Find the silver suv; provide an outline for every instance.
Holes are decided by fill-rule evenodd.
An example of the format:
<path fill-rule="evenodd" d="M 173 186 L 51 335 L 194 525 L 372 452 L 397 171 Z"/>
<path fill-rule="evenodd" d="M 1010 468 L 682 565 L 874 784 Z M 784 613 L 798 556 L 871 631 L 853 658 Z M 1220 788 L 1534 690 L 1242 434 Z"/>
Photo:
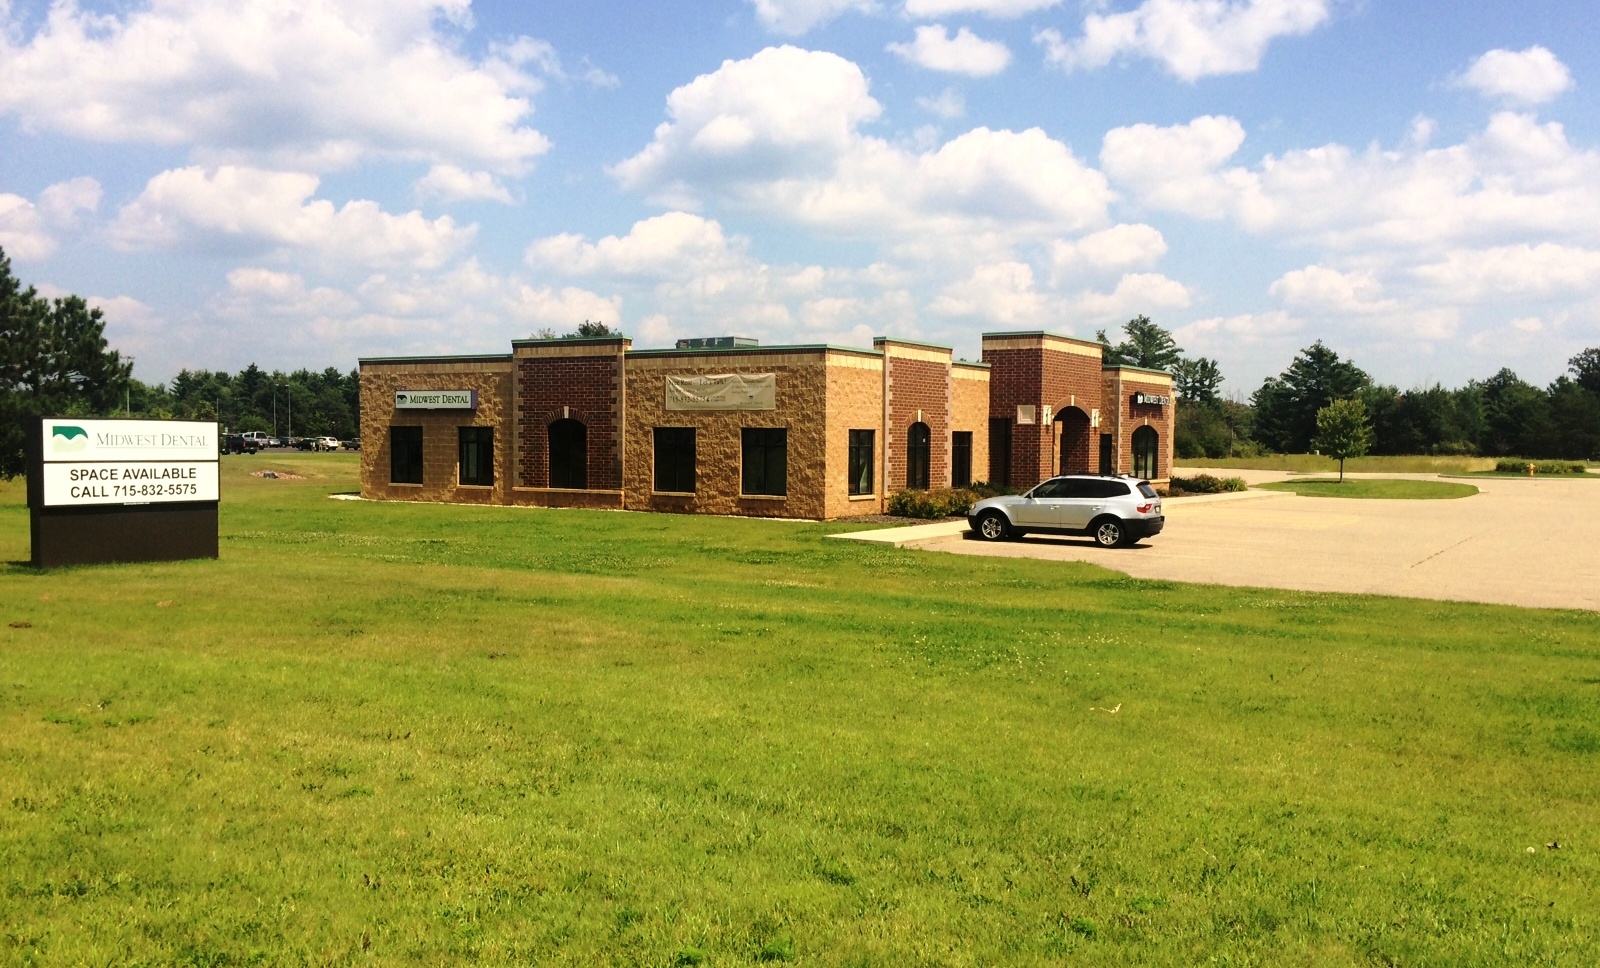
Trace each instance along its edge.
<path fill-rule="evenodd" d="M 1033 532 L 1091 536 L 1102 547 L 1124 546 L 1160 532 L 1165 527 L 1160 498 L 1148 482 L 1132 477 L 1069 475 L 1048 479 L 1022 495 L 1007 495 L 983 500 L 974 505 L 968 515 L 970 528 L 981 540 L 996 541 Z"/>

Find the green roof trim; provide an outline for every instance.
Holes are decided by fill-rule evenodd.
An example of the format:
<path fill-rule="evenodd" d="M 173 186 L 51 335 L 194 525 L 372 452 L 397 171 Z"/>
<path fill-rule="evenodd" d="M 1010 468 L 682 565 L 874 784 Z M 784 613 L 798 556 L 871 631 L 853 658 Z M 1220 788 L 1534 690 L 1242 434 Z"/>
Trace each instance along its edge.
<path fill-rule="evenodd" d="M 985 332 L 980 334 L 980 338 L 1044 337 L 1048 337 L 1092 345 L 1101 345 L 1096 340 L 1088 339 L 1042 330 L 1030 330 L 1026 331 L 1015 331 Z"/>
<path fill-rule="evenodd" d="M 1171 377 L 1172 373 L 1168 371 L 1125 364 L 1117 365 L 1103 365 L 1102 370 L 1131 370 L 1141 372 L 1159 374 L 1165 376 Z"/>
<path fill-rule="evenodd" d="M 424 363 L 487 362 L 511 362 L 513 358 L 511 354 L 484 354 L 480 355 L 455 355 L 443 356 L 437 355 L 358 358 L 358 365 L 375 364 Z"/>
<path fill-rule="evenodd" d="M 953 348 L 947 345 L 915 340 L 896 337 L 874 337 L 874 344 L 885 342 L 927 348 L 949 351 L 953 352 Z"/>
<path fill-rule="evenodd" d="M 823 352 L 827 351 L 844 352 L 866 356 L 883 356 L 882 351 L 831 344 L 791 344 L 786 345 L 727 347 L 710 347 L 679 349 L 675 348 L 665 348 L 630 350 L 627 355 L 656 357 L 665 356 L 728 355 L 759 355 L 765 353 L 806 352 Z"/>

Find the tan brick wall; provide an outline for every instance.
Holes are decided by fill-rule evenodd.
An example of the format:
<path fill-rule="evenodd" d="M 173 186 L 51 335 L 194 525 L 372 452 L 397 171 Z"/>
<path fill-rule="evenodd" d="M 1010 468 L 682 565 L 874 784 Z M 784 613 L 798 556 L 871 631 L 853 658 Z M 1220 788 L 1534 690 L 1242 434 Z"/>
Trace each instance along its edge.
<path fill-rule="evenodd" d="M 990 370 L 984 367 L 964 366 L 958 363 L 952 368 L 951 391 L 951 423 L 953 431 L 968 431 L 972 433 L 972 480 L 984 481 L 989 475 L 989 450 L 988 425 L 990 390 Z"/>
<path fill-rule="evenodd" d="M 624 491 L 626 505 L 629 509 L 819 519 L 826 515 L 825 484 L 828 473 L 824 435 L 827 379 L 824 350 L 811 350 L 801 353 L 740 354 L 721 353 L 683 357 L 645 357 L 628 359 L 625 372 L 626 399 Z M 768 372 L 775 374 L 777 409 L 769 411 L 666 411 L 665 406 L 665 375 L 687 376 Z M 787 427 L 787 496 L 782 498 L 741 496 L 742 451 L 741 430 L 746 427 Z M 696 431 L 696 490 L 692 498 L 654 494 L 654 427 L 693 427 Z"/>
<path fill-rule="evenodd" d="M 882 457 L 883 361 L 881 357 L 830 352 L 827 370 L 826 485 L 825 515 L 828 519 L 882 513 L 885 505 L 884 470 Z M 849 430 L 874 430 L 873 495 L 865 497 L 849 495 Z"/>
<path fill-rule="evenodd" d="M 361 495 L 369 499 L 495 504 L 507 503 L 511 482 L 511 382 L 510 361 L 499 363 L 464 363 L 366 364 L 361 368 Z M 495 427 L 494 461 L 496 478 L 493 487 L 459 486 L 459 427 L 463 426 Z M 422 485 L 390 484 L 390 428 L 393 424 L 423 427 L 424 481 Z M 478 410 L 395 410 L 394 395 L 400 389 L 438 390 L 467 389 L 478 390 Z"/>

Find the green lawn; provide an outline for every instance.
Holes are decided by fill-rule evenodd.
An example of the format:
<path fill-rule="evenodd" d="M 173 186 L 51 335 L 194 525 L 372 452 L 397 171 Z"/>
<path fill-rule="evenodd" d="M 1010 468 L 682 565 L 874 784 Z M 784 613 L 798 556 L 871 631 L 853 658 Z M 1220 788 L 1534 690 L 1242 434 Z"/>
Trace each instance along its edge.
<path fill-rule="evenodd" d="M 1347 459 L 1346 471 L 1350 473 L 1442 473 L 1457 474 L 1493 469 L 1497 459 L 1465 456 L 1370 456 Z M 1195 459 L 1178 459 L 1175 463 L 1179 468 L 1276 470 L 1303 473 L 1338 472 L 1338 461 L 1326 456 L 1310 454 L 1273 454 L 1255 458 Z"/>
<path fill-rule="evenodd" d="M 35 572 L 13 563 L 0 576 L 0 965 L 486 964 L 657 965 L 1592 965 L 1600 942 L 1600 614 L 1137 581 L 1089 565 L 944 555 L 825 540 L 838 526 L 637 514 L 335 502 L 323 495 L 353 488 L 353 456 L 227 458 L 221 560 Z M 27 516 L 18 483 L 0 488 L 0 561 L 27 557 Z M 250 479 L 244 471 L 269 466 L 309 475 L 304 481 Z"/>
<path fill-rule="evenodd" d="M 1254 485 L 1262 489 L 1292 492 L 1302 496 L 1371 499 L 1452 499 L 1469 497 L 1479 492 L 1474 485 L 1450 482 L 1406 479 L 1362 479 L 1348 478 L 1341 482 L 1336 479 L 1300 479 Z"/>

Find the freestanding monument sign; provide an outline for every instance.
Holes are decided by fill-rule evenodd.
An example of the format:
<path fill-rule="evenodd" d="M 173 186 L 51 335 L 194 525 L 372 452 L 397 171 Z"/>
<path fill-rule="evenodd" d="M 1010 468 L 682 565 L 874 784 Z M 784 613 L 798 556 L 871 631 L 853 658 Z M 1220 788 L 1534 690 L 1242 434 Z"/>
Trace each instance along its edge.
<path fill-rule="evenodd" d="M 41 418 L 30 440 L 27 475 L 33 565 L 43 568 L 77 564 L 216 558 L 218 554 L 219 451 L 218 426 L 215 422 L 86 418 Z"/>

